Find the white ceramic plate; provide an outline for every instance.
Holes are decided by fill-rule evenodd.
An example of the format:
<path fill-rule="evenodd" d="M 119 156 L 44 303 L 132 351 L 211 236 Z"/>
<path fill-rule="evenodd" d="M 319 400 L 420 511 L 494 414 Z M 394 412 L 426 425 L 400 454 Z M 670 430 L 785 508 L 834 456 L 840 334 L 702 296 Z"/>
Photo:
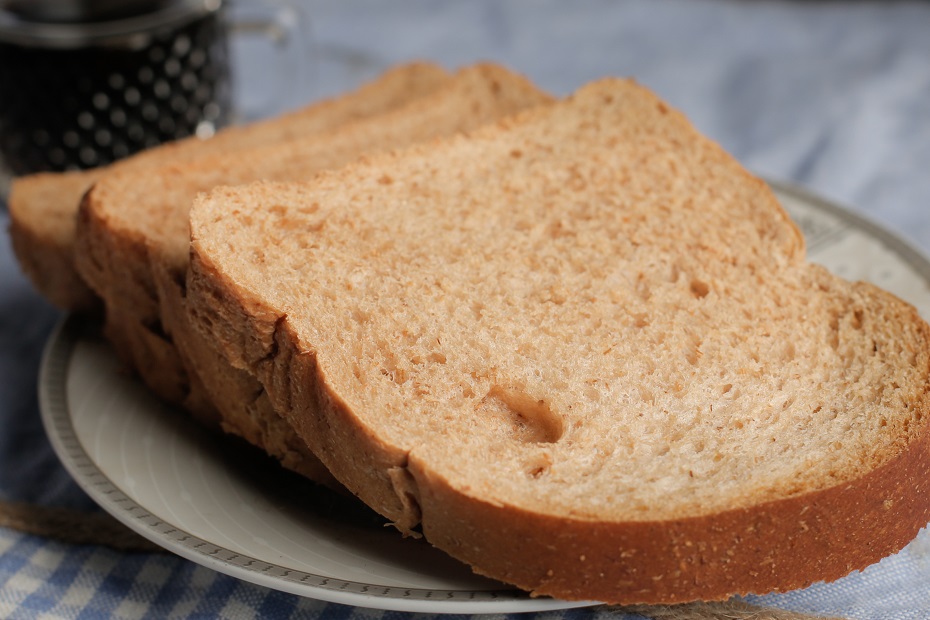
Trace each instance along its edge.
<path fill-rule="evenodd" d="M 590 604 L 530 597 L 505 585 L 473 575 L 470 570 L 421 541 L 403 539 L 376 516 L 285 471 L 249 446 L 204 432 L 179 412 L 164 406 L 120 370 L 120 366 L 92 326 L 70 318 L 61 324 L 47 345 L 40 380 L 40 400 L 44 423 L 56 452 L 74 478 L 94 500 L 130 528 L 180 556 L 238 578 L 275 589 L 327 601 L 390 610 L 443 613 L 504 613 L 560 609 Z M 930 316 L 930 264 L 910 247 L 877 225 L 796 189 L 775 185 L 779 198 L 805 232 L 810 257 L 846 278 L 870 280 L 916 305 L 924 317 Z"/>

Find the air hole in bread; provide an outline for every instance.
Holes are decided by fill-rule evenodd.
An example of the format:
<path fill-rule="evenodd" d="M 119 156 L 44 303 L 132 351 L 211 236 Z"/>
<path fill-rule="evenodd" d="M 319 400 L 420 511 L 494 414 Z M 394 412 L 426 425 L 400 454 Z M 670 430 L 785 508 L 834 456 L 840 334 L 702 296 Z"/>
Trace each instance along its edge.
<path fill-rule="evenodd" d="M 554 443 L 562 437 L 564 430 L 563 419 L 552 410 L 545 400 L 535 398 L 522 390 L 493 386 L 479 404 L 478 408 L 481 413 L 495 419 L 514 440 L 527 443 Z"/>
<path fill-rule="evenodd" d="M 381 374 L 388 378 L 397 385 L 403 385 L 407 380 L 407 374 L 406 370 L 399 366 L 396 359 L 392 356 L 388 355 L 380 369 Z"/>
<path fill-rule="evenodd" d="M 418 368 L 428 364 L 432 365 L 436 364 L 441 365 L 447 364 L 448 358 L 443 352 L 433 350 L 431 351 L 421 349 L 415 352 L 410 352 L 408 359 L 410 365 L 414 367 L 413 372 L 417 372 Z M 435 346 L 441 346 L 441 343 L 437 340 Z"/>
<path fill-rule="evenodd" d="M 704 298 L 708 294 L 710 289 L 709 285 L 705 282 L 699 279 L 693 279 L 690 284 L 690 289 L 693 295 L 697 298 Z"/>
<path fill-rule="evenodd" d="M 535 456 L 531 458 L 527 459 L 525 472 L 528 477 L 532 479 L 538 479 L 546 475 L 549 471 L 552 464 L 550 455 L 544 453 Z"/>
<path fill-rule="evenodd" d="M 638 276 L 635 286 L 635 290 L 641 301 L 648 302 L 652 296 L 652 291 L 648 282 L 644 274 L 640 273 Z"/>
<path fill-rule="evenodd" d="M 829 332 L 827 338 L 827 344 L 834 350 L 839 350 L 839 319 L 835 316 L 831 316 L 829 322 Z"/>
<path fill-rule="evenodd" d="M 691 366 L 696 366 L 700 359 L 702 354 L 697 345 L 693 345 L 695 346 L 690 346 L 686 349 L 684 354 L 687 361 Z"/>
<path fill-rule="evenodd" d="M 862 328 L 862 323 L 864 315 L 862 309 L 858 309 L 853 312 L 852 325 L 853 328 L 858 330 Z"/>

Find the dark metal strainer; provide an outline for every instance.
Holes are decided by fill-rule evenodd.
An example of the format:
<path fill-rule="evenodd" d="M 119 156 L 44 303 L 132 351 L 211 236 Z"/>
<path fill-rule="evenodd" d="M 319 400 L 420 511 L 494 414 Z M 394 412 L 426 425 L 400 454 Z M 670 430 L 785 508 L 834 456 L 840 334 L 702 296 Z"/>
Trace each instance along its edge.
<path fill-rule="evenodd" d="M 231 103 L 230 71 L 226 29 L 219 0 L 176 1 L 140 0 L 116 3 L 111 0 L 76 3 L 22 1 L 0 5 L 0 155 L 14 175 L 44 170 L 57 171 L 103 165 L 154 145 L 195 134 L 206 136 L 229 122 Z M 31 5 L 30 12 L 13 11 L 20 4 Z M 41 4 L 56 6 L 42 13 Z"/>

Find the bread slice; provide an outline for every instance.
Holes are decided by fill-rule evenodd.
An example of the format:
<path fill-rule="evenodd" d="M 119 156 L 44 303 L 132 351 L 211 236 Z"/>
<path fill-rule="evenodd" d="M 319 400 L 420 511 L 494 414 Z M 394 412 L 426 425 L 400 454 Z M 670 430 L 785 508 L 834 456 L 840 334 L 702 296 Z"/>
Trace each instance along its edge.
<path fill-rule="evenodd" d="M 357 119 L 376 115 L 405 104 L 437 89 L 451 78 L 446 70 L 432 63 L 416 62 L 394 68 L 352 93 L 323 101 L 277 117 L 241 126 L 230 127 L 205 140 L 194 137 L 150 149 L 108 166 L 89 170 L 58 173 L 40 173 L 15 179 L 9 196 L 10 232 L 15 253 L 24 271 L 40 292 L 58 307 L 72 311 L 93 312 L 99 309 L 99 301 L 96 295 L 84 282 L 74 267 L 75 218 L 82 195 L 102 176 L 113 171 L 137 170 L 148 165 L 179 164 L 233 150 L 246 149 L 318 133 Z"/>
<path fill-rule="evenodd" d="M 911 306 L 868 284 L 846 282 L 805 261 L 803 238 L 768 188 L 651 93 L 629 81 L 608 79 L 589 85 L 561 103 L 530 111 L 470 135 L 361 162 L 302 184 L 264 183 L 215 190 L 198 199 L 192 211 L 188 307 L 193 321 L 235 364 L 260 378 L 271 400 L 339 481 L 406 532 L 418 527 L 430 542 L 484 574 L 541 595 L 616 603 L 667 603 L 791 589 L 843 576 L 903 547 L 930 518 L 930 455 L 928 441 L 930 330 Z"/>
<path fill-rule="evenodd" d="M 78 275 L 73 265 L 73 246 L 76 212 L 80 199 L 100 173 L 96 170 L 55 173 L 39 173 L 14 179 L 8 199 L 10 221 L 9 230 L 13 249 L 23 271 L 39 292 L 57 307 L 68 310 L 91 313 L 99 309 L 99 300 Z"/>
<path fill-rule="evenodd" d="M 233 369 L 212 344 L 190 328 L 185 307 L 185 282 L 189 250 L 188 212 L 195 195 L 219 184 L 268 179 L 305 179 L 322 169 L 341 166 L 366 152 L 387 149 L 474 128 L 519 110 L 550 101 L 550 97 L 520 76 L 494 65 L 478 65 L 460 70 L 436 90 L 395 109 L 310 136 L 176 164 L 112 171 L 100 180 L 87 195 L 78 218 L 76 264 L 81 274 L 102 298 L 107 308 L 107 331 L 118 352 L 158 394 L 184 406 L 202 420 L 217 420 L 224 430 L 242 437 L 280 459 L 282 463 L 316 480 L 332 480 L 327 472 L 272 410 L 260 385 L 246 373 Z"/>

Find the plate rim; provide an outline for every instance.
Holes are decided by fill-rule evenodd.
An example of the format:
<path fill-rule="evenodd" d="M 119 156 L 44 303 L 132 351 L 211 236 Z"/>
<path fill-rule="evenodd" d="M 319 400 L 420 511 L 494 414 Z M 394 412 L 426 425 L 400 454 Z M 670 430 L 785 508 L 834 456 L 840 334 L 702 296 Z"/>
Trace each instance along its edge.
<path fill-rule="evenodd" d="M 845 221 L 852 226 L 861 230 L 895 251 L 901 259 L 922 276 L 930 284 L 930 258 L 907 238 L 895 232 L 871 217 L 849 207 L 830 200 L 804 187 L 790 182 L 760 177 L 773 191 L 778 199 L 778 194 L 785 194 Z"/>

